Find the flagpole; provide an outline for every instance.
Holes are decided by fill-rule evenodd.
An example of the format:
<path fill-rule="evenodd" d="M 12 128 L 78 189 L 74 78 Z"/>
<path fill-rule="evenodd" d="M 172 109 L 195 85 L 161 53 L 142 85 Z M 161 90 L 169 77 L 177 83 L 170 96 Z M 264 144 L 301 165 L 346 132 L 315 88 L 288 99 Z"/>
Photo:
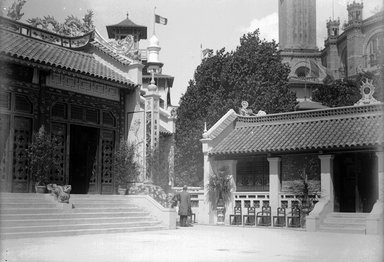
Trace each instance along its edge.
<path fill-rule="evenodd" d="M 156 6 L 154 6 L 153 21 L 153 35 L 155 35 L 155 30 L 156 18 L 156 14 L 155 9 L 156 11 Z"/>

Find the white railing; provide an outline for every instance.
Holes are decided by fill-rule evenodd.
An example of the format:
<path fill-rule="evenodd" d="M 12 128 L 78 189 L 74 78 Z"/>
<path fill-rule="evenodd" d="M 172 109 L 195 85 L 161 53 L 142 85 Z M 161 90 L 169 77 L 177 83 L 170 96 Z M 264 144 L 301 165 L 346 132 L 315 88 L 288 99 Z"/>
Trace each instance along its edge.
<path fill-rule="evenodd" d="M 248 209 L 249 208 L 247 207 L 254 206 L 256 211 L 257 212 L 261 211 L 262 207 L 268 205 L 269 205 L 270 201 L 269 199 L 270 195 L 269 192 L 235 192 L 233 207 L 237 206 L 235 205 L 240 205 L 242 209 L 242 214 L 247 214 Z M 228 210 L 227 213 L 232 214 L 234 210 Z"/>
<path fill-rule="evenodd" d="M 301 203 L 300 196 L 287 192 L 281 192 L 280 191 L 279 196 L 280 207 L 291 208 L 300 204 Z M 311 194 L 308 196 L 314 201 L 312 202 L 316 203 L 319 201 L 320 197 L 320 195 L 315 193 Z"/>

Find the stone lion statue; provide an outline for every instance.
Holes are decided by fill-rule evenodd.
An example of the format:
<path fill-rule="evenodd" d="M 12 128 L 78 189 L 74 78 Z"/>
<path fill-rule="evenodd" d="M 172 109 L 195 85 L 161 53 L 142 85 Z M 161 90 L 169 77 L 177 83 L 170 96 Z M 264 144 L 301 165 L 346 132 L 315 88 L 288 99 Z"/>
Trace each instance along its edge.
<path fill-rule="evenodd" d="M 71 185 L 66 185 L 62 186 L 54 184 L 49 184 L 48 183 L 47 188 L 55 198 L 55 200 L 56 200 L 61 203 L 69 203 L 71 187 Z"/>

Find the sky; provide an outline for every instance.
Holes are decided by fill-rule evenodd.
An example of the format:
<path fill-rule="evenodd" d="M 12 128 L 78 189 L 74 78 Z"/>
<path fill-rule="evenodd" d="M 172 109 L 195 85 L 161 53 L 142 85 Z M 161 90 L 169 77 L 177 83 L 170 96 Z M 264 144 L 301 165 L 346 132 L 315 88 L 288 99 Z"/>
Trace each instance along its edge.
<path fill-rule="evenodd" d="M 21 22 L 25 22 L 29 18 L 51 15 L 61 22 L 70 14 L 82 18 L 88 9 L 94 10 L 94 22 L 96 29 L 103 37 L 107 39 L 106 25 L 117 24 L 126 18 L 127 12 L 134 23 L 148 27 L 148 39 L 153 35 L 153 22 L 154 6 L 157 14 L 168 19 L 167 25 L 156 24 L 155 30 L 161 46 L 160 59 L 164 64 L 162 73 L 174 76 L 175 78 L 171 93 L 172 105 L 178 105 L 180 97 L 186 92 L 189 80 L 193 79 L 193 75 L 196 68 L 201 62 L 201 47 L 218 50 L 224 47 L 227 51 L 235 49 L 239 44 L 240 36 L 259 28 L 261 37 L 268 40 L 275 39 L 278 43 L 278 0 L 27 0 L 23 9 L 24 15 Z M 323 48 L 326 32 L 326 20 L 332 17 L 340 19 L 342 25 L 347 18 L 346 4 L 351 0 L 317 0 L 317 44 L 319 49 Z M 384 0 L 364 0 L 363 19 L 371 16 L 375 11 L 382 8 Z M 5 8 L 9 7 L 14 0 L 1 0 L 1 12 L 6 12 Z M 147 40 L 142 40 L 139 48 L 146 48 Z"/>

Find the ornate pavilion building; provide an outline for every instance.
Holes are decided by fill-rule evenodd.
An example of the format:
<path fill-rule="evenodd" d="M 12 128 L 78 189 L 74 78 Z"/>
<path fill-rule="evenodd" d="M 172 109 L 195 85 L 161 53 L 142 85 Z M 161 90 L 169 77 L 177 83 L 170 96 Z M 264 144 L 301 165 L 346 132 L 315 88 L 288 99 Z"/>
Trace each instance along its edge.
<path fill-rule="evenodd" d="M 108 37 L 115 40 L 107 41 L 94 29 L 85 34 L 74 36 L 61 35 L 45 29 L 0 17 L 0 75 L 0 169 L 1 191 L 10 192 L 32 192 L 32 187 L 24 150 L 31 140 L 32 133 L 44 125 L 48 131 L 60 138 L 56 158 L 60 165 L 52 182 L 59 184 L 72 184 L 72 193 L 85 194 L 113 194 L 115 189 L 111 158 L 116 145 L 123 139 L 136 143 L 142 169 L 140 181 L 151 180 L 146 169 L 146 155 L 154 146 L 159 147 L 164 159 L 170 160 L 169 171 L 173 174 L 173 140 L 175 115 L 170 104 L 169 93 L 173 83 L 173 77 L 161 74 L 161 64 L 158 59 L 160 48 L 156 35 L 152 37 L 147 50 L 139 50 L 139 41 L 147 38 L 147 28 L 133 23 L 128 17 L 119 24 L 107 26 Z"/>
<path fill-rule="evenodd" d="M 310 186 L 310 193 L 317 203 L 314 209 L 307 218 L 307 230 L 313 231 L 322 230 L 342 230 L 370 234 L 383 233 L 384 181 L 384 137 L 383 133 L 384 123 L 384 105 L 372 99 L 373 87 L 370 82 L 365 82 L 361 89 L 363 96 L 359 103 L 354 106 L 283 113 L 259 116 L 245 116 L 231 110 L 218 121 L 213 127 L 203 134 L 202 142 L 204 157 L 204 187 L 206 191 L 210 175 L 226 166 L 233 177 L 233 182 L 236 186 L 234 193 L 234 201 L 228 206 L 225 221 L 229 221 L 229 217 L 235 205 L 242 207 L 243 215 L 247 213 L 247 207 L 254 206 L 258 212 L 264 206 L 271 206 L 273 216 L 278 207 L 290 208 L 299 203 L 300 192 L 293 191 L 293 184 L 302 183 L 303 178 L 307 180 Z M 205 204 L 200 210 L 200 221 L 214 224 L 217 218 L 215 212 L 211 211 L 209 205 Z M 324 222 L 333 219 L 337 221 L 329 225 Z M 359 222 L 348 224 L 350 220 Z M 369 94 L 363 93 L 370 89 Z"/>
<path fill-rule="evenodd" d="M 291 69 L 289 80 L 290 88 L 295 91 L 300 103 L 298 109 L 304 111 L 254 116 L 249 116 L 230 110 L 218 122 L 202 135 L 202 150 L 204 154 L 204 185 L 205 195 L 210 175 L 218 172 L 223 167 L 227 167 L 232 176 L 235 187 L 233 201 L 227 208 L 225 220 L 229 224 L 230 216 L 234 214 L 233 206 L 240 206 L 245 216 L 249 207 L 254 206 L 257 212 L 267 205 L 271 206 L 272 216 L 276 215 L 278 207 L 292 208 L 300 203 L 299 193 L 293 190 L 295 185 L 305 178 L 310 187 L 310 194 L 316 204 L 314 208 L 307 218 L 306 227 L 308 231 L 336 231 L 372 234 L 383 234 L 384 216 L 384 132 L 384 106 L 373 98 L 374 87 L 371 82 L 362 82 L 361 91 L 362 99 L 354 106 L 335 108 L 326 108 L 311 101 L 311 94 L 314 89 L 323 83 L 325 79 L 355 78 L 360 71 L 370 71 L 378 75 L 378 65 L 383 63 L 384 32 L 383 11 L 366 19 L 362 17 L 363 4 L 354 1 L 347 6 L 349 20 L 344 24 L 344 31 L 340 33 L 340 22 L 336 20 L 327 21 L 328 36 L 324 49 L 320 51 L 316 46 L 316 0 L 279 0 L 279 33 L 281 54 L 284 62 L 288 63 Z M 217 222 L 217 213 L 211 210 L 209 204 L 200 202 L 198 210 L 199 222 L 212 224 Z M 248 112 L 245 107 L 241 112 Z"/>

